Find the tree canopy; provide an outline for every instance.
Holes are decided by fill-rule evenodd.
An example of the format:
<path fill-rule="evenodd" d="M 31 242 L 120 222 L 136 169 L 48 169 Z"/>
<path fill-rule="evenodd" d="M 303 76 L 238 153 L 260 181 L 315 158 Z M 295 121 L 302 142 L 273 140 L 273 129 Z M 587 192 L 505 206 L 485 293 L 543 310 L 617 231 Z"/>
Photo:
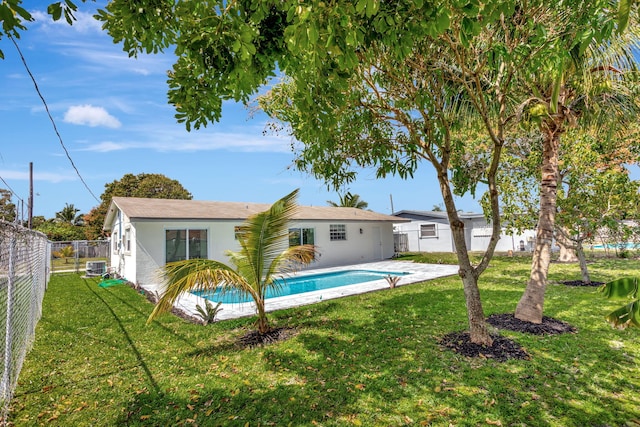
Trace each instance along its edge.
<path fill-rule="evenodd" d="M 336 188 L 353 180 L 358 167 L 374 167 L 379 177 L 392 173 L 408 179 L 422 163 L 430 163 L 436 170 L 459 258 L 473 342 L 490 345 L 476 280 L 487 267 L 501 232 L 496 175 L 504 146 L 530 95 L 521 89 L 523 84 L 551 83 L 550 114 L 557 114 L 558 88 L 572 55 L 594 42 L 606 41 L 615 30 L 617 19 L 608 0 L 445 2 L 359 0 L 330 2 L 267 1 L 139 2 L 134 5 L 124 0 L 115 0 L 97 14 L 109 33 L 131 56 L 141 52 L 155 52 L 174 46 L 178 58 L 169 75 L 169 101 L 176 107 L 176 118 L 189 129 L 220 120 L 222 100 L 247 101 L 279 71 L 288 77 L 284 84 L 272 88 L 261 105 L 273 117 L 290 125 L 291 134 L 304 145 L 296 154 L 296 167 L 324 179 Z M 464 232 L 452 194 L 474 191 L 479 182 L 486 183 L 493 227 L 489 248 L 479 264 L 472 266 L 467 253 Z"/>
<path fill-rule="evenodd" d="M 16 215 L 16 208 L 15 204 L 11 201 L 12 193 L 8 190 L 0 188 L 0 219 L 4 220 L 8 222 L 14 222 Z"/>
<path fill-rule="evenodd" d="M 113 197 L 117 196 L 126 197 L 156 198 L 173 199 L 192 199 L 192 195 L 176 180 L 171 179 L 161 174 L 152 174 L 143 173 L 136 175 L 130 174 L 126 174 L 121 178 L 105 185 L 105 190 L 100 197 L 101 203 L 84 216 L 86 226 L 87 238 L 91 240 L 105 236 L 102 229 L 108 208 Z"/>
<path fill-rule="evenodd" d="M 2 27 L 0 31 L 0 39 L 5 35 L 9 37 L 20 38 L 20 32 L 27 30 L 26 23 L 34 20 L 27 10 L 21 6 L 22 0 L 5 0 L 0 3 L 0 22 L 2 22 Z M 47 13 L 56 21 L 60 19 L 64 16 L 65 20 L 71 25 L 75 19 L 74 13 L 78 7 L 70 0 L 65 0 L 51 3 L 47 8 Z M 4 59 L 4 53 L 0 49 L 0 59 Z M 83 2 L 87 0 L 80 0 Z"/>

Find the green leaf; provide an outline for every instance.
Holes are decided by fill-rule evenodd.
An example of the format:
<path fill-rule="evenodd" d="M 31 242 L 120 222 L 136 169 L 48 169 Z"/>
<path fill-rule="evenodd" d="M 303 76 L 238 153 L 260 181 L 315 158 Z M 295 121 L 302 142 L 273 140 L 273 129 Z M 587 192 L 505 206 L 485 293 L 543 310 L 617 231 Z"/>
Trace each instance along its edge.
<path fill-rule="evenodd" d="M 450 26 L 450 19 L 448 11 L 445 8 L 437 17 L 436 26 L 436 30 L 438 34 L 441 34 L 445 32 Z"/>
<path fill-rule="evenodd" d="M 316 27 L 313 23 L 311 24 L 310 24 L 307 30 L 307 35 L 310 43 L 313 45 L 318 41 L 318 36 L 319 38 L 318 32 Z"/>
<path fill-rule="evenodd" d="M 553 114 L 557 113 L 558 109 L 558 102 L 560 91 L 562 87 L 564 76 L 563 70 L 560 70 L 554 82 L 553 90 L 550 102 L 549 109 Z"/>
<path fill-rule="evenodd" d="M 637 298 L 638 294 L 638 278 L 632 277 L 627 277 L 614 280 L 603 285 L 599 290 L 604 293 L 606 298 L 610 299 L 614 299 Z"/>
<path fill-rule="evenodd" d="M 636 300 L 612 312 L 606 316 L 606 319 L 612 326 L 623 329 L 632 325 L 640 328 L 640 300 Z"/>
<path fill-rule="evenodd" d="M 47 9 L 47 11 L 52 17 L 54 21 L 56 21 L 60 19 L 62 15 L 62 8 L 60 3 L 53 3 L 55 4 L 50 4 Z"/>
<path fill-rule="evenodd" d="M 358 0 L 358 1 L 356 4 L 356 11 L 358 14 L 362 14 L 363 10 L 364 11 L 367 4 L 367 0 Z"/>
<path fill-rule="evenodd" d="M 620 0 L 619 4 L 617 17 L 618 19 L 618 33 L 620 34 L 625 31 L 628 24 L 631 6 L 633 0 Z"/>

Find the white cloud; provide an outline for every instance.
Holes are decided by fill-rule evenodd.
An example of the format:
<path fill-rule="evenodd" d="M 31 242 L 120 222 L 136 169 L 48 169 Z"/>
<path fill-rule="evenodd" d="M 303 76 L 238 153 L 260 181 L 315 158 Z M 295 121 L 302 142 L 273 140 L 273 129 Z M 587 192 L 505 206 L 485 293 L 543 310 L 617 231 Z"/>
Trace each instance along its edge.
<path fill-rule="evenodd" d="M 70 27 L 63 15 L 58 21 L 54 21 L 50 15 L 42 11 L 31 11 L 30 13 L 36 22 L 38 22 L 45 31 L 49 31 L 55 28 L 62 30 L 66 30 L 70 29 L 82 34 L 86 34 L 91 32 L 98 33 L 102 31 L 101 26 L 102 24 L 93 17 L 92 13 L 90 13 L 79 11 L 73 13 L 76 19 Z"/>
<path fill-rule="evenodd" d="M 205 152 L 222 150 L 232 152 L 274 152 L 279 153 L 290 152 L 290 142 L 282 139 L 277 138 L 238 134 L 218 133 L 196 138 L 175 135 L 175 139 L 168 138 L 160 136 L 155 140 L 116 142 L 107 141 L 94 144 L 88 144 L 86 148 L 81 149 L 81 151 L 106 152 L 135 149 L 142 150 L 150 150 L 158 152 Z"/>
<path fill-rule="evenodd" d="M 87 148 L 80 151 L 89 151 L 102 153 L 106 153 L 108 152 L 124 150 L 128 148 L 125 144 L 107 141 L 91 145 Z"/>
<path fill-rule="evenodd" d="M 70 173 L 43 172 L 35 171 L 32 178 L 36 181 L 43 181 L 53 183 L 57 183 L 69 181 L 74 181 L 77 179 L 77 175 Z M 0 176 L 6 179 L 20 181 L 28 181 L 30 178 L 29 173 L 24 171 L 8 170 L 0 170 Z"/>
<path fill-rule="evenodd" d="M 102 126 L 112 128 L 119 128 L 121 125 L 120 121 L 116 118 L 108 113 L 104 108 L 92 106 L 93 105 L 85 105 L 71 106 L 64 115 L 64 122 L 81 125 L 86 125 L 92 127 Z"/>

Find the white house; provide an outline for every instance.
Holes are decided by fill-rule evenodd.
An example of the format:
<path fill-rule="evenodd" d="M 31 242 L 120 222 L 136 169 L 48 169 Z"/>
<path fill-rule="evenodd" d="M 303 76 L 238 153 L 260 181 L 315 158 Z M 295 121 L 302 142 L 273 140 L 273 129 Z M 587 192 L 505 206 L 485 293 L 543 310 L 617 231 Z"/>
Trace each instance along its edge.
<path fill-rule="evenodd" d="M 396 223 L 394 227 L 395 233 L 397 251 L 424 252 L 455 252 L 455 247 L 448 219 L 446 212 L 428 211 L 417 211 L 403 210 L 393 214 L 397 217 L 411 222 Z M 483 214 L 471 213 L 459 213 L 459 217 L 464 224 L 466 245 L 470 251 L 484 251 L 488 246 L 492 231 L 491 223 L 487 221 Z M 535 230 L 527 230 L 520 234 L 509 235 L 503 230 L 496 248 L 498 252 L 517 251 L 532 251 L 535 234 Z"/>
<path fill-rule="evenodd" d="M 114 197 L 105 218 L 104 229 L 111 234 L 111 255 L 109 264 L 112 270 L 133 283 L 144 284 L 157 283 L 159 269 L 168 262 L 185 259 L 202 258 L 215 259 L 226 263 L 229 259 L 223 254 L 227 250 L 239 250 L 239 245 L 235 237 L 237 228 L 251 215 L 267 210 L 271 205 L 252 203 Z M 353 208 L 300 206 L 290 229 L 290 244 L 314 243 L 319 251 L 318 259 L 308 267 L 317 268 L 377 261 L 391 258 L 394 254 L 393 225 L 407 221 L 391 216 Z"/>

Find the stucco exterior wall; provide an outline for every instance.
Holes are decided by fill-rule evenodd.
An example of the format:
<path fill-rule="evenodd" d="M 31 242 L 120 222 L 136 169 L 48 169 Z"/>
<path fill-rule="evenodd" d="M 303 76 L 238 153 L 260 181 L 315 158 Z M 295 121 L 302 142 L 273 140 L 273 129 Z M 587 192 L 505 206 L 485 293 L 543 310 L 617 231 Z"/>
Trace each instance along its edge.
<path fill-rule="evenodd" d="M 427 221 L 414 220 L 409 223 L 399 223 L 394 226 L 397 233 L 404 233 L 407 235 L 409 252 L 454 252 L 455 248 L 451 233 L 451 228 L 446 220 L 440 220 L 436 219 Z M 435 224 L 436 228 L 436 237 L 421 237 L 420 231 L 421 225 Z"/>
<path fill-rule="evenodd" d="M 208 258 L 227 263 L 229 258 L 224 254 L 226 250 L 239 250 L 239 245 L 235 238 L 235 227 L 241 225 L 243 221 L 150 221 L 140 221 L 130 222 L 125 216 L 114 222 L 111 235 L 122 241 L 117 252 L 112 252 L 110 266 L 127 280 L 141 284 L 158 283 L 162 266 L 164 266 L 166 258 L 166 230 L 185 229 L 207 229 L 207 250 Z M 290 228 L 314 228 L 315 243 L 319 252 L 318 259 L 307 268 L 317 268 L 390 259 L 394 255 L 393 240 L 393 223 L 355 221 L 351 222 L 339 221 L 293 221 Z M 344 224 L 346 229 L 346 240 L 331 241 L 330 236 L 330 224 Z M 125 250 L 124 237 L 126 228 L 130 230 L 131 244 L 129 250 Z"/>
<path fill-rule="evenodd" d="M 411 223 L 395 224 L 394 228 L 396 233 L 403 233 L 407 235 L 408 248 L 409 252 L 455 252 L 455 247 L 451 233 L 451 228 L 446 220 L 435 218 L 427 220 L 413 219 Z M 492 231 L 491 226 L 482 218 L 464 219 L 465 227 L 465 239 L 469 251 L 485 251 L 488 246 Z M 535 235 L 535 230 L 527 230 L 519 234 L 509 235 L 503 230 L 496 248 L 496 252 L 506 252 L 510 250 L 517 252 L 522 248 L 526 251 L 532 251 L 532 242 Z M 436 224 L 437 232 L 437 237 L 420 237 L 420 226 L 424 224 Z"/>

